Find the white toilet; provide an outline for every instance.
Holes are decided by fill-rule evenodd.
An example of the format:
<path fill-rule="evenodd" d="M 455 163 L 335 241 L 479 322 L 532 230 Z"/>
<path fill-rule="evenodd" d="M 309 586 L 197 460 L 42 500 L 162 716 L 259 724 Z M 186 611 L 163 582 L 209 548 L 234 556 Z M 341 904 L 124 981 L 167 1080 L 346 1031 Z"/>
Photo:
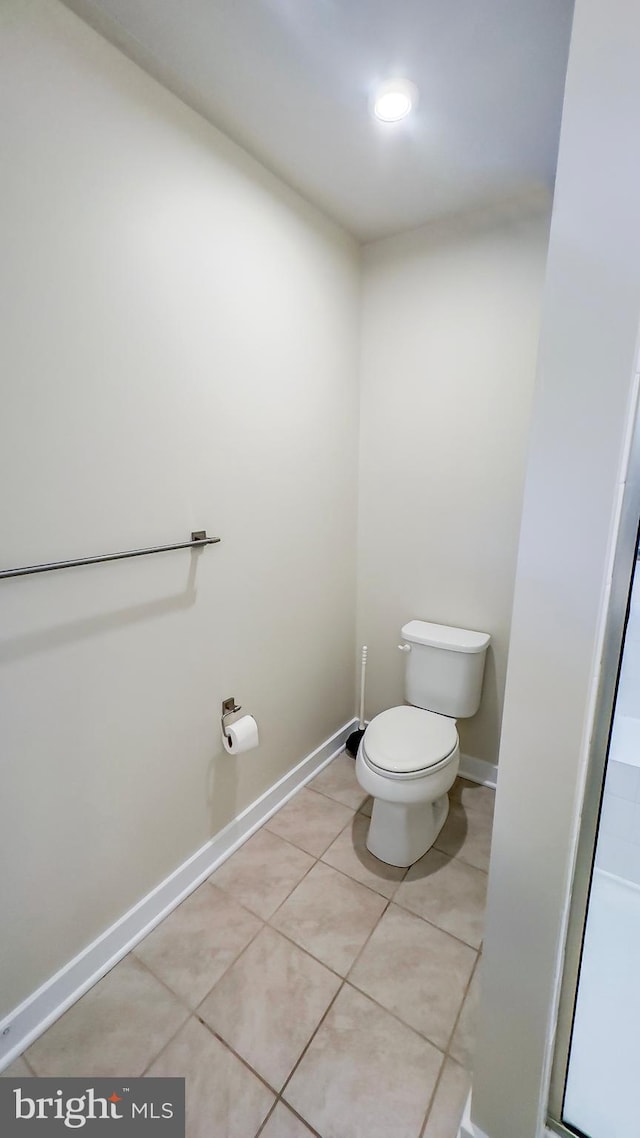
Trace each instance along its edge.
<path fill-rule="evenodd" d="M 394 707 L 379 714 L 370 722 L 359 746 L 356 762 L 356 776 L 363 789 L 373 796 L 374 803 L 366 846 L 379 860 L 392 865 L 405 867 L 414 863 L 432 846 L 446 819 L 449 807 L 448 792 L 458 773 L 460 754 L 456 720 L 473 716 L 479 708 L 489 634 L 412 620 L 402 628 L 400 649 L 405 653 L 405 696 L 410 706 Z"/>

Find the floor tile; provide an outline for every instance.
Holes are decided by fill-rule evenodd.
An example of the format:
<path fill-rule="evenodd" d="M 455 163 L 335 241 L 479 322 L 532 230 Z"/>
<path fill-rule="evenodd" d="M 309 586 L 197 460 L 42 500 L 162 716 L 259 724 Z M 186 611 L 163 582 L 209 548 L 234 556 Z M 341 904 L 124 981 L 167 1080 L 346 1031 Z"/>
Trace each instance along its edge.
<path fill-rule="evenodd" d="M 334 801 L 322 794 L 303 788 L 279 811 L 270 819 L 265 828 L 318 858 L 328 847 L 342 829 L 346 826 L 353 814 L 352 810 L 340 803 Z"/>
<path fill-rule="evenodd" d="M 406 869 L 388 865 L 372 855 L 366 847 L 366 842 L 370 821 L 366 815 L 359 813 L 354 816 L 351 826 L 347 826 L 322 856 L 322 861 L 330 865 L 384 896 L 390 899 L 406 873 Z"/>
<path fill-rule="evenodd" d="M 362 806 L 359 812 L 371 818 L 373 806 L 373 797 L 368 797 Z"/>
<path fill-rule="evenodd" d="M 410 869 L 394 896 L 395 903 L 415 913 L 476 948 L 481 944 L 486 900 L 487 874 L 459 860 L 450 858 L 439 850 L 431 849 Z"/>
<path fill-rule="evenodd" d="M 450 805 L 449 815 L 435 843 L 435 847 L 451 856 L 456 857 L 488 873 L 489 867 L 493 816 L 483 809 L 476 810 L 454 801 Z"/>
<path fill-rule="evenodd" d="M 443 1058 L 437 1049 L 346 984 L 340 993 L 302 1059 L 284 1093 L 284 1098 L 325 1138 L 418 1138 Z"/>
<path fill-rule="evenodd" d="M 199 1009 L 198 1014 L 273 1087 L 279 1089 L 287 1078 L 334 996 L 340 984 L 339 978 L 272 929 L 265 928 L 218 983 Z"/>
<path fill-rule="evenodd" d="M 37 1076 L 139 1076 L 187 1018 L 187 1010 L 131 953 L 78 1001 L 27 1050 L 26 1059 Z"/>
<path fill-rule="evenodd" d="M 283 1102 L 279 1102 L 276 1108 L 261 1133 L 259 1138 L 313 1138 L 312 1132 L 292 1112 Z"/>
<path fill-rule="evenodd" d="M 450 802 L 454 803 L 471 812 L 483 814 L 487 817 L 493 818 L 495 799 L 495 790 L 459 777 L 449 792 Z"/>
<path fill-rule="evenodd" d="M 273 917 L 270 923 L 324 963 L 342 975 L 346 974 L 377 923 L 387 903 L 385 899 L 330 867 L 318 862 Z"/>
<path fill-rule="evenodd" d="M 350 974 L 349 981 L 409 1025 L 422 1033 L 442 1051 L 447 1049 L 476 960 L 476 951 L 411 913 L 391 905 L 382 918 Z"/>
<path fill-rule="evenodd" d="M 362 788 L 358 782 L 355 773 L 355 760 L 344 751 L 318 774 L 309 784 L 310 788 L 323 794 L 355 810 L 359 809 L 367 799 L 368 795 Z"/>
<path fill-rule="evenodd" d="M 450 1053 L 467 1071 L 472 1072 L 473 1068 L 473 1057 L 475 1045 L 476 1023 L 480 991 L 480 962 L 479 960 L 463 1005 L 449 1049 Z"/>
<path fill-rule="evenodd" d="M 314 863 L 313 857 L 263 828 L 234 853 L 212 876 L 209 880 L 232 896 L 245 907 L 262 918 L 268 919 L 285 899 Z"/>
<path fill-rule="evenodd" d="M 424 1132 L 423 1138 L 456 1138 L 470 1087 L 470 1075 L 448 1057 L 445 1062 Z"/>
<path fill-rule="evenodd" d="M 31 1077 L 32 1073 L 29 1068 L 24 1058 L 21 1056 L 16 1059 L 6 1068 L 2 1071 L 0 1077 L 9 1077 L 14 1078 Z"/>
<path fill-rule="evenodd" d="M 206 881 L 137 946 L 133 953 L 161 980 L 192 1008 L 196 1007 L 224 972 L 262 927 L 262 922 L 217 888 Z"/>
<path fill-rule="evenodd" d="M 197 1020 L 192 1018 L 180 1031 L 146 1073 L 148 1077 L 184 1077 L 186 1096 L 186 1134 L 191 1138 L 253 1138 L 275 1101 L 275 1096 L 254 1074 Z"/>

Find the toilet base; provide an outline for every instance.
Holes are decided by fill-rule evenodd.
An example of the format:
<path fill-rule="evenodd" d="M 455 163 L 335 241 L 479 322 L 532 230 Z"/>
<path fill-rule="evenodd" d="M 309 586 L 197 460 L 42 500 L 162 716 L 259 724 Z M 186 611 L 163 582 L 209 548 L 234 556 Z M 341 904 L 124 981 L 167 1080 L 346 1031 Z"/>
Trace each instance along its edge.
<path fill-rule="evenodd" d="M 369 851 L 382 862 L 399 867 L 407 867 L 413 864 L 430 849 L 445 823 L 449 810 L 449 799 L 446 793 L 434 801 L 406 804 L 375 798 L 366 844 Z"/>

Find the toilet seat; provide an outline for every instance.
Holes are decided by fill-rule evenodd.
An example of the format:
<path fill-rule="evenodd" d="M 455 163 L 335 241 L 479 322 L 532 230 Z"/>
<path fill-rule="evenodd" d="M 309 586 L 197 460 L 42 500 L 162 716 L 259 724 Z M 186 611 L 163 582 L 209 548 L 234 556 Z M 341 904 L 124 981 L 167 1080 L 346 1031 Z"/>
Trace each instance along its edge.
<path fill-rule="evenodd" d="M 458 736 L 454 719 L 412 706 L 399 706 L 382 712 L 371 721 L 363 737 L 361 746 L 364 760 L 375 771 L 390 778 L 413 778 L 433 772 L 446 765 L 458 748 Z"/>

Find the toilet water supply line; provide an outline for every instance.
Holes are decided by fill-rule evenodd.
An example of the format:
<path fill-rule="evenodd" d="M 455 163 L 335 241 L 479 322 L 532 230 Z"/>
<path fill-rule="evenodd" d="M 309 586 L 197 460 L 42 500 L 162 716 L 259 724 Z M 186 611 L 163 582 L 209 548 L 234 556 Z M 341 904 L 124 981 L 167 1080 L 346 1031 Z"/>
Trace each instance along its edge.
<path fill-rule="evenodd" d="M 361 665 L 359 722 L 358 729 L 351 733 L 346 743 L 346 751 L 355 758 L 363 735 L 365 731 L 364 706 L 365 704 L 365 686 L 367 654 L 368 651 L 367 646 L 362 646 Z"/>

